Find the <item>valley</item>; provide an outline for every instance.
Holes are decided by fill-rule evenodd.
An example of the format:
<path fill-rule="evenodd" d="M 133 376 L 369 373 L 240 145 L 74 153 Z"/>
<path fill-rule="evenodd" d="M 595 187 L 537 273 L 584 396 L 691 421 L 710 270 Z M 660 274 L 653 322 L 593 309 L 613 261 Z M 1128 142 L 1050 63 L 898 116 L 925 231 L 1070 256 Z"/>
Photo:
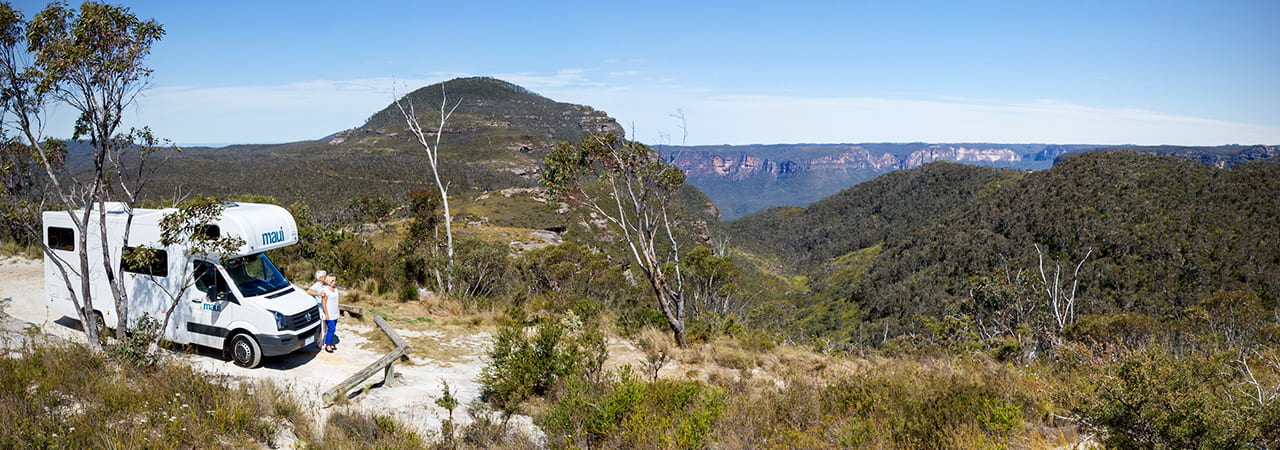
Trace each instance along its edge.
<path fill-rule="evenodd" d="M 384 316 L 414 343 L 397 384 L 362 391 L 343 406 L 323 410 L 314 387 L 335 381 L 387 348 L 366 321 L 342 322 L 350 354 L 303 353 L 256 370 L 239 369 L 211 354 L 174 352 L 167 356 L 233 390 L 274 380 L 301 404 L 256 406 L 274 430 L 293 430 L 295 443 L 340 446 L 371 442 L 407 447 L 523 448 L 532 447 L 654 448 L 837 447 L 973 448 L 994 444 L 1031 448 L 1149 443 L 1270 446 L 1280 442 L 1280 401 L 1256 402 L 1233 387 L 1280 390 L 1280 364 L 1274 364 L 1280 327 L 1280 167 L 1275 146 L 1176 147 L 963 143 L 883 143 L 674 147 L 607 141 L 597 132 L 623 137 L 618 122 L 594 107 L 557 102 L 506 81 L 483 77 L 456 79 L 406 94 L 415 105 L 439 105 L 446 96 L 461 103 L 441 134 L 440 171 L 450 196 L 452 239 L 445 240 L 445 219 L 425 155 L 392 104 L 363 123 L 315 141 L 189 149 L 169 155 L 151 176 L 140 206 L 169 206 L 193 196 L 284 205 L 297 221 L 299 244 L 270 252 L 288 280 L 303 280 L 320 267 L 342 275 L 349 303 Z M 40 303 L 33 271 L 4 284 L 11 305 Z M 14 315 L 72 342 L 84 337 L 73 328 L 14 309 Z M 33 348 L 12 332 L 10 365 L 58 354 Z M 12 234 L 8 251 L 30 253 L 1 267 L 36 267 L 39 252 Z M 650 225 L 653 265 L 621 223 Z M 91 150 L 72 144 L 67 171 L 86 175 Z M 228 432 L 241 442 L 275 441 L 261 430 Z M 565 179 L 604 206 L 596 209 L 565 192 Z M 63 429 L 51 418 L 14 439 Z M 189 430 L 165 430 L 175 446 L 195 439 Z M 591 166 L 597 171 L 572 172 L 556 164 Z M 1172 417 L 1164 413 L 1190 408 L 1197 417 Z M 1140 417 L 1152 426 L 1136 426 L 1115 417 Z M 43 408 L 50 396 L 23 398 Z M 109 360 L 127 374 L 129 361 Z M 675 299 L 679 311 L 654 299 Z M 657 270 L 675 281 L 660 285 Z M 655 210 L 628 209 L 647 201 Z M 689 341 L 676 347 L 673 332 Z"/>

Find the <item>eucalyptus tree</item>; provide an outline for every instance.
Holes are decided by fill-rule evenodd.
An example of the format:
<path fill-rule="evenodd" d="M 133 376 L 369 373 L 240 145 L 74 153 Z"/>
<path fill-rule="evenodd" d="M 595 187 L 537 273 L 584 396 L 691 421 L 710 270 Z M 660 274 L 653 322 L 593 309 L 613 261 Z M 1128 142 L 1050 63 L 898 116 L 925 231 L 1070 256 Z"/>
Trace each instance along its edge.
<path fill-rule="evenodd" d="M 69 215 L 77 230 L 77 261 L 63 260 L 44 244 L 37 227 L 27 229 L 62 275 L 82 323 L 90 346 L 97 348 L 99 324 L 95 316 L 89 280 L 90 267 L 88 236 L 96 233 L 104 243 L 107 238 L 105 219 L 108 199 L 119 198 L 131 224 L 132 208 L 148 174 L 146 158 L 160 143 L 146 128 L 120 133 L 125 111 L 148 85 L 152 71 L 144 62 L 154 44 L 165 34 L 161 25 L 153 20 L 141 20 L 127 8 L 88 1 L 75 10 L 61 1 L 49 4 L 29 21 L 9 3 L 0 3 L 0 92 L 4 128 L 30 147 L 49 181 L 50 201 Z M 71 139 L 87 143 L 91 149 L 88 176 L 78 177 L 59 169 L 68 149 L 64 141 L 44 135 L 52 106 L 67 105 L 77 114 Z M 105 245 L 101 245 L 104 267 L 119 318 L 118 330 L 127 330 L 127 294 L 122 285 L 124 278 Z M 41 210 L 47 206 L 43 199 L 29 206 Z M 98 216 L 99 229 L 90 229 L 94 213 Z M 71 281 L 78 276 L 79 288 Z M 123 239 L 128 243 L 127 226 Z"/>
<path fill-rule="evenodd" d="M 643 274 L 654 294 L 656 302 L 680 346 L 685 347 L 686 298 L 678 242 L 672 231 L 673 225 L 668 209 L 675 194 L 685 182 L 685 176 L 678 168 L 662 160 L 658 154 L 643 144 L 622 139 L 611 134 L 585 136 L 578 146 L 563 141 L 546 157 L 541 176 L 549 194 L 559 200 L 581 206 L 590 214 L 602 219 L 612 231 L 620 234 L 637 266 Z"/>
<path fill-rule="evenodd" d="M 452 292 L 454 287 L 453 276 L 455 262 L 453 236 L 451 225 L 451 215 L 446 184 L 442 180 L 439 170 L 439 153 L 443 131 L 448 119 L 461 103 L 459 100 L 452 108 L 445 109 L 449 103 L 444 91 L 444 82 L 441 86 L 442 94 L 439 126 L 434 133 L 434 139 L 430 138 L 431 130 L 423 128 L 411 99 L 407 95 L 403 98 L 395 97 L 395 103 L 402 114 L 410 130 L 420 145 L 424 147 L 429 165 L 440 197 L 446 234 L 446 263 L 444 279 L 442 281 L 439 269 L 435 270 L 435 276 L 438 284 L 447 292 Z"/>
<path fill-rule="evenodd" d="M 1079 284 L 1079 271 L 1092 253 L 1091 247 L 1077 265 L 1072 275 L 1069 294 L 1063 285 L 1066 280 L 1062 280 L 1061 267 L 1060 261 L 1054 261 L 1054 269 L 1051 282 L 1045 271 L 1044 255 L 1037 243 L 1033 244 L 1038 254 L 1041 279 L 1050 308 L 1059 333 L 1075 322 L 1075 309 L 1077 289 Z"/>

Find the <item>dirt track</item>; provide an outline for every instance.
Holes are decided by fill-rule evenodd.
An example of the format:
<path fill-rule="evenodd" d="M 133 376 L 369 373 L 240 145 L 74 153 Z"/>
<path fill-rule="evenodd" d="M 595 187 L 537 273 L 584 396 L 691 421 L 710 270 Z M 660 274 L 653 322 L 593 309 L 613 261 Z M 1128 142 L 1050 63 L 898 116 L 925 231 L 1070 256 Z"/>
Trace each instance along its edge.
<path fill-rule="evenodd" d="M 314 415 L 322 420 L 335 408 L 358 408 L 381 414 L 390 414 L 428 435 L 436 433 L 448 412 L 433 403 L 442 393 L 442 383 L 447 382 L 462 405 L 455 412 L 454 419 L 466 424 L 471 420 L 464 411 L 467 404 L 479 397 L 480 389 L 477 379 L 483 365 L 481 359 L 491 340 L 491 335 L 485 332 L 463 333 L 434 330 L 401 330 L 401 334 L 416 347 L 448 349 L 421 353 L 449 356 L 436 359 L 415 354 L 396 366 L 397 378 L 389 387 L 381 387 L 382 373 L 372 377 L 350 395 L 347 406 L 324 407 L 320 394 L 380 357 L 380 353 L 364 349 L 367 340 L 364 336 L 379 336 L 375 328 L 344 317 L 339 323 L 337 334 L 341 339 L 337 353 L 326 353 L 312 347 L 282 357 L 268 358 L 259 369 L 244 369 L 221 357 L 220 352 L 205 349 L 196 354 L 172 353 L 177 359 L 209 373 L 229 375 L 233 380 L 248 381 L 270 378 L 289 388 Z M 20 348 L 28 337 L 27 328 L 34 327 L 43 335 L 75 341 L 84 339 L 77 320 L 50 313 L 44 302 L 43 262 L 14 258 L 0 259 L 0 341 L 0 349 Z M 514 416 L 512 423 L 539 441 L 543 435 L 527 416 Z"/>

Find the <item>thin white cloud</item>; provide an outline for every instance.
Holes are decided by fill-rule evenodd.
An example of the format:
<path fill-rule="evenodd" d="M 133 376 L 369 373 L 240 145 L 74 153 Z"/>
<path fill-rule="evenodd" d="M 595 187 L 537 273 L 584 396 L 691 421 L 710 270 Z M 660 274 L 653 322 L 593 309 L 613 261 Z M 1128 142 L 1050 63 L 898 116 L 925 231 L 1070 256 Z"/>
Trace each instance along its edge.
<path fill-rule="evenodd" d="M 1063 143 L 1216 145 L 1229 144 L 1280 143 L 1280 127 L 1166 114 L 1132 108 L 1100 108 L 1058 101 L 958 101 L 857 97 L 827 98 L 718 94 L 694 91 L 617 93 L 598 90 L 558 93 L 603 109 L 623 121 L 639 124 L 637 139 L 657 144 L 662 133 L 669 134 L 675 125 L 668 116 L 677 106 L 685 109 L 692 144 L 904 142 L 1038 142 Z"/>
<path fill-rule="evenodd" d="M 1054 101 L 989 103 L 975 103 L 875 98 L 804 98 L 769 96 L 719 96 L 705 98 L 686 107 L 692 125 L 713 116 L 717 118 L 707 131 L 720 136 L 715 142 L 734 143 L 910 141 L 953 142 L 1041 142 L 1064 143 L 1216 145 L 1234 143 L 1280 143 L 1280 128 L 1158 113 L 1144 110 L 1099 108 Z"/>
<path fill-rule="evenodd" d="M 313 139 L 362 124 L 366 118 L 391 103 L 394 90 L 397 95 L 440 80 L 407 79 L 386 77 L 354 80 L 315 80 L 276 86 L 248 86 L 201 88 L 187 86 L 179 87 L 160 87 L 147 91 L 139 101 L 133 122 L 149 124 L 158 134 L 182 143 L 269 143 Z"/>
<path fill-rule="evenodd" d="M 698 86 L 682 85 L 675 78 L 652 84 L 624 83 L 610 72 L 573 68 L 550 73 L 527 72 L 492 75 L 558 101 L 589 105 L 609 113 L 642 141 L 660 144 L 680 126 L 670 115 L 678 107 L 686 113 L 690 144 L 905 142 L 1037 142 L 1062 143 L 1219 145 L 1224 144 L 1280 143 L 1280 127 L 1217 120 L 1127 108 L 1102 108 L 1054 100 L 1014 101 L 952 97 L 921 99 L 863 97 L 820 98 L 792 96 L 735 94 Z M 467 74 L 434 73 L 422 78 L 376 78 L 349 80 L 314 80 L 278 86 L 199 87 L 189 86 L 158 87 L 145 92 L 129 122 L 148 124 L 160 135 L 182 143 L 265 143 L 313 139 L 362 124 L 366 118 L 391 103 L 394 88 L 401 95 L 416 88 Z"/>
<path fill-rule="evenodd" d="M 603 83 L 588 78 L 589 70 L 573 68 L 574 69 L 563 69 L 549 75 L 525 72 L 490 75 L 493 77 L 507 81 L 537 92 L 541 89 L 551 89 L 575 86 L 602 86 Z"/>

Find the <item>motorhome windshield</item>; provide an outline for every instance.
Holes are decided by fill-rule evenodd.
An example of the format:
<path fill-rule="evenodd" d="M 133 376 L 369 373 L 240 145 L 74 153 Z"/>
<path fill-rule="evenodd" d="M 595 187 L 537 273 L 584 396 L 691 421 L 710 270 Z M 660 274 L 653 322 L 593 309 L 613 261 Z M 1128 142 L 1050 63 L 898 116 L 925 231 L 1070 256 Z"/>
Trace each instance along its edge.
<path fill-rule="evenodd" d="M 290 286 L 290 284 L 264 253 L 255 254 L 229 260 L 223 263 L 224 268 L 244 296 L 249 297 L 260 295 Z"/>

